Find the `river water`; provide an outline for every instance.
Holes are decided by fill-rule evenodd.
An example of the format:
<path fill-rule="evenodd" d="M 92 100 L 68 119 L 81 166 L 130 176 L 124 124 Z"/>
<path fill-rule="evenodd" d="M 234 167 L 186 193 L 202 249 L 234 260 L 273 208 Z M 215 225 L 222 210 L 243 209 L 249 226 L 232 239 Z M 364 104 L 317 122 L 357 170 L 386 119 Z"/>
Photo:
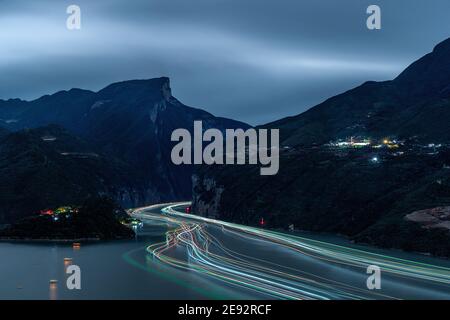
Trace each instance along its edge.
<path fill-rule="evenodd" d="M 74 249 L 71 244 L 8 242 L 0 242 L 0 299 L 257 299 L 272 298 L 268 295 L 223 282 L 191 270 L 181 270 L 162 263 L 146 251 L 148 245 L 166 241 L 165 233 L 174 227 L 166 223 L 146 221 L 134 240 L 109 242 L 83 243 L 79 249 Z M 261 256 L 272 257 L 280 264 L 290 264 L 295 268 L 309 268 L 313 271 L 318 268 L 323 268 L 324 274 L 350 278 L 364 286 L 367 275 L 363 273 L 356 276 L 348 270 L 319 265 L 307 257 L 295 257 L 284 249 L 273 248 L 263 241 L 244 238 L 229 233 L 222 234 L 220 228 L 210 227 L 213 235 L 223 238 L 228 247 L 238 248 L 244 252 L 258 252 Z M 392 285 L 392 292 L 401 295 L 404 290 L 406 298 L 427 298 L 450 299 L 449 287 L 434 288 L 426 284 L 418 289 L 405 282 Z M 69 290 L 66 285 L 65 258 L 72 258 L 72 263 L 81 267 L 81 290 Z M 408 258 L 420 259 L 449 267 L 448 261 L 407 254 Z M 58 280 L 56 284 L 50 285 L 50 280 Z M 179 255 L 186 254 L 181 247 Z M 403 259 L 406 254 L 397 252 Z M 412 289 L 417 291 L 407 294 Z"/>

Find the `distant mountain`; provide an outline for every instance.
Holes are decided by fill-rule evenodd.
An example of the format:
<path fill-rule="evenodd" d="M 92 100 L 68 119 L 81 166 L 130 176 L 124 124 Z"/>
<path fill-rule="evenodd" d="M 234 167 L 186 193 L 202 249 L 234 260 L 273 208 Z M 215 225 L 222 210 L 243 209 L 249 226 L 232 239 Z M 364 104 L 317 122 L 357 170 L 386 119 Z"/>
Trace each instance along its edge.
<path fill-rule="evenodd" d="M 97 188 L 100 192 L 106 189 L 96 178 L 109 166 L 113 167 L 111 175 L 105 173 L 104 179 L 115 180 L 107 185 L 117 187 L 128 186 L 125 193 L 132 192 L 118 198 L 124 206 L 136 206 L 161 201 L 188 199 L 191 195 L 191 167 L 171 165 L 170 152 L 174 144 L 170 140 L 173 129 L 182 128 L 192 130 L 194 120 L 203 120 L 203 128 L 213 127 L 221 129 L 230 128 L 249 128 L 247 124 L 223 118 L 216 117 L 202 110 L 189 107 L 184 105 L 172 96 L 169 79 L 164 77 L 149 80 L 132 80 L 112 84 L 97 92 L 78 89 L 62 91 L 31 101 L 25 101 L 18 99 L 0 100 L 0 137 L 4 130 L 17 131 L 45 126 L 54 124 L 67 129 L 67 133 L 82 140 L 88 145 L 89 153 L 101 154 L 97 169 L 91 168 L 78 178 L 88 179 L 79 186 L 81 193 L 90 193 Z M 22 148 L 23 152 L 16 150 L 23 160 L 25 166 L 40 157 L 48 159 L 47 151 L 49 144 L 39 140 L 39 133 L 23 131 L 15 135 L 11 134 L 4 142 L 6 150 L 15 150 L 14 144 L 8 143 L 11 139 L 17 139 L 21 142 L 16 148 Z M 71 167 L 59 161 L 62 156 L 52 149 L 51 157 L 58 158 L 56 162 L 58 169 L 41 172 L 41 183 L 50 178 L 55 179 L 55 188 L 59 178 L 64 185 L 67 175 L 78 175 L 81 164 L 73 162 Z M 13 172 L 15 165 L 13 157 L 3 155 L 3 169 Z M 11 176 L 11 182 L 35 188 L 37 181 L 29 181 L 25 177 L 20 181 Z M 36 201 L 41 207 L 46 205 L 46 198 L 36 194 Z M 26 149 L 38 150 L 39 155 L 27 155 Z M 54 149 L 59 151 L 67 149 L 69 141 L 64 141 L 64 147 Z M 125 168 L 121 173 L 116 166 L 118 162 Z M 7 212 L 8 206 L 0 206 L 0 210 Z M 57 139 L 52 145 L 57 145 L 61 140 Z M 83 149 L 82 145 L 77 145 L 76 150 Z M 48 193 L 60 192 L 56 188 Z M 90 182 L 96 181 L 95 188 Z M 106 163 L 106 168 L 102 168 L 102 163 Z M 62 171 L 66 175 L 59 175 Z M 8 188 L 8 192 L 15 191 Z"/>
<path fill-rule="evenodd" d="M 415 211 L 438 212 L 432 208 L 450 206 L 450 38 L 434 48 L 433 52 L 415 62 L 392 81 L 378 82 L 367 82 L 356 88 L 329 99 L 301 114 L 266 124 L 262 128 L 279 128 L 282 144 L 279 173 L 274 176 L 259 176 L 259 168 L 252 166 L 227 166 L 205 167 L 197 171 L 193 180 L 193 211 L 200 214 L 252 225 L 259 225 L 260 218 L 264 218 L 266 227 L 303 230 L 344 234 L 355 240 L 387 247 L 394 247 L 450 257 L 450 233 L 447 215 L 431 216 L 420 223 L 406 217 Z M 358 141 L 370 141 L 368 146 L 357 147 L 351 143 Z"/>

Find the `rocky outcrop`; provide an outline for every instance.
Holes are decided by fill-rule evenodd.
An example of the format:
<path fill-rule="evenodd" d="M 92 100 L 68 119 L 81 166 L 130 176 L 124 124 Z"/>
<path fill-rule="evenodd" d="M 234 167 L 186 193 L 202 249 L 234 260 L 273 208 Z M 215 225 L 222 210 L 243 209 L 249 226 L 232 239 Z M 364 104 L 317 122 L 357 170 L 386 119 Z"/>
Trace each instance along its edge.
<path fill-rule="evenodd" d="M 192 204 L 193 212 L 200 215 L 211 218 L 217 218 L 220 211 L 220 205 L 222 192 L 224 191 L 223 187 L 216 185 L 216 181 L 212 178 L 204 177 L 193 173 L 192 179 L 193 195 Z"/>
<path fill-rule="evenodd" d="M 419 224 L 424 228 L 428 229 L 435 228 L 441 228 L 445 229 L 450 230 L 450 206 L 444 207 L 439 207 L 428 209 L 423 210 L 415 211 L 405 216 L 405 219 L 409 221 L 415 222 Z"/>

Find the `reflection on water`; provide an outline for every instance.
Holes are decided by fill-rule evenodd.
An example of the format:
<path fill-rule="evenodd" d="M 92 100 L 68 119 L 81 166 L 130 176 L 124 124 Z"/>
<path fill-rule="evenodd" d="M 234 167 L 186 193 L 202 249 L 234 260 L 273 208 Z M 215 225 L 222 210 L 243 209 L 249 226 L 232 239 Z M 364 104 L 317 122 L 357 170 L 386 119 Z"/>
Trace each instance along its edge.
<path fill-rule="evenodd" d="M 52 300 L 57 300 L 58 298 L 58 284 L 57 280 L 50 280 L 49 289 L 49 299 Z"/>
<path fill-rule="evenodd" d="M 0 242 L 0 252 L 2 259 L 0 266 L 0 299 L 153 299 L 204 299 L 216 297 L 210 292 L 221 291 L 225 298 L 251 298 L 246 294 L 230 288 L 224 288 L 218 283 L 189 272 L 184 272 L 163 266 L 145 251 L 146 247 L 152 243 L 164 241 L 168 226 L 161 224 L 157 225 L 146 225 L 139 231 L 139 235 L 135 240 L 124 241 L 81 243 L 75 244 L 71 243 L 7 242 Z M 81 290 L 70 290 L 65 286 L 67 279 L 66 268 L 72 264 L 76 264 L 83 270 L 81 278 Z M 50 284 L 50 280 L 58 281 Z"/>
<path fill-rule="evenodd" d="M 65 273 L 67 271 L 67 267 L 69 267 L 72 263 L 72 258 L 64 258 L 64 269 Z"/>
<path fill-rule="evenodd" d="M 0 265 L 0 299 L 145 299 L 249 299 L 268 298 L 253 291 L 226 284 L 190 270 L 175 269 L 163 263 L 145 251 L 148 245 L 166 241 L 166 233 L 172 226 L 164 223 L 143 226 L 135 240 L 76 244 L 15 243 L 0 242 L 0 253 L 2 257 Z M 231 233 L 225 233 L 219 228 L 212 230 L 216 237 L 220 237 L 226 247 L 251 255 L 259 253 L 259 258 L 271 258 L 281 265 L 290 264 L 295 267 L 313 273 L 319 268 L 329 276 L 343 279 L 345 271 L 336 272 L 332 267 L 317 263 L 305 256 L 295 256 L 273 247 L 268 247 L 266 243 L 236 236 Z M 76 264 L 83 270 L 81 280 L 81 290 L 69 290 L 66 286 L 67 277 L 66 268 L 72 264 Z M 427 297 L 435 295 L 434 288 L 423 288 L 421 296 Z M 366 275 L 364 269 L 358 280 L 365 286 Z M 402 286 L 393 288 L 397 290 L 407 290 L 410 284 L 406 283 Z M 176 254 L 181 256 L 186 254 L 181 245 Z M 394 285 L 387 281 L 383 283 L 387 288 Z M 80 250 L 82 244 L 84 250 Z"/>

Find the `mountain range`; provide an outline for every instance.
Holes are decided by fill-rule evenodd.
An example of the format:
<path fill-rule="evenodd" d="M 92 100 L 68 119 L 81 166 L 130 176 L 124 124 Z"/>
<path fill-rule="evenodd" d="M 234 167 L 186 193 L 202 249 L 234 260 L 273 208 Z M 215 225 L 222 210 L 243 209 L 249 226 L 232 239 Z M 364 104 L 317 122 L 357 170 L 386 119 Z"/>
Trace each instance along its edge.
<path fill-rule="evenodd" d="M 358 87 L 331 98 L 301 114 L 276 121 L 260 127 L 280 129 L 280 169 L 278 174 L 272 177 L 259 176 L 257 166 L 224 166 L 204 167 L 196 171 L 193 180 L 193 211 L 206 216 L 257 226 L 264 220 L 266 227 L 343 234 L 356 241 L 446 256 L 450 256 L 450 215 L 435 212 L 446 212 L 450 202 L 450 38 L 435 46 L 433 51 L 412 64 L 392 81 L 367 82 Z"/>
<path fill-rule="evenodd" d="M 16 99 L 0 100 L 0 169 L 3 178 L 0 184 L 0 223 L 8 223 L 39 210 L 57 205 L 78 202 L 87 196 L 97 194 L 109 195 L 125 207 L 134 207 L 156 202 L 189 199 L 191 195 L 191 181 L 192 167 L 172 165 L 170 154 L 173 144 L 170 139 L 172 131 L 178 128 L 185 128 L 192 131 L 194 120 L 203 120 L 203 128 L 248 128 L 248 124 L 214 116 L 202 110 L 186 106 L 172 96 L 169 78 L 163 77 L 154 79 L 126 81 L 112 84 L 97 92 L 78 89 L 62 91 L 31 101 Z"/>
<path fill-rule="evenodd" d="M 248 129 L 250 125 L 237 121 L 216 117 L 205 111 L 186 106 L 172 96 L 169 79 L 165 77 L 146 80 L 134 80 L 114 83 L 97 92 L 79 89 L 58 92 L 32 101 L 16 99 L 0 100 L 0 189 L 0 224 L 11 223 L 44 209 L 79 204 L 86 198 L 99 195 L 110 197 L 125 207 L 135 207 L 157 202 L 193 199 L 193 213 L 244 224 L 298 231 L 326 232 L 345 235 L 355 241 L 450 257 L 450 102 L 450 38 L 435 47 L 433 51 L 412 64 L 393 80 L 381 82 L 369 81 L 358 87 L 331 98 L 305 112 L 258 127 L 280 129 L 280 170 L 276 176 L 260 176 L 258 166 L 250 165 L 230 166 L 174 166 L 169 158 L 174 143 L 170 138 L 174 129 L 185 128 L 192 132 L 194 120 L 202 120 L 203 129 Z"/>

